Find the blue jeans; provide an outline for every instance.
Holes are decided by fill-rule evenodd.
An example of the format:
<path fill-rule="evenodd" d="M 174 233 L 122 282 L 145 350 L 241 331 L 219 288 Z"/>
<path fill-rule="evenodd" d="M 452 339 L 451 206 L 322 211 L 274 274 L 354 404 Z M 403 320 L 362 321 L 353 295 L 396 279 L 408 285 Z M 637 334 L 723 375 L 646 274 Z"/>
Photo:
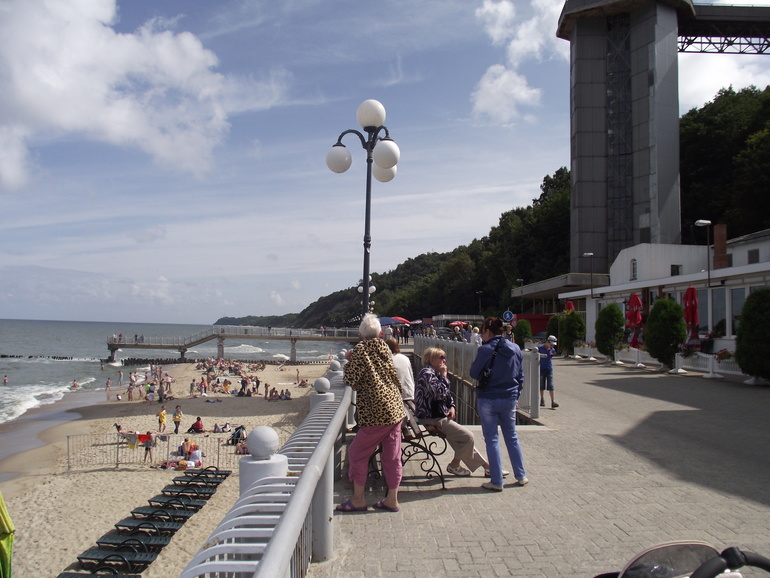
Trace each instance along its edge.
<path fill-rule="evenodd" d="M 500 426 L 514 472 L 515 478 L 520 480 L 526 477 L 523 461 L 523 457 L 516 432 L 516 399 L 487 399 L 479 398 L 477 402 L 487 453 L 487 458 L 490 464 L 491 482 L 499 486 L 503 486 L 502 466 L 498 433 L 498 425 Z"/>

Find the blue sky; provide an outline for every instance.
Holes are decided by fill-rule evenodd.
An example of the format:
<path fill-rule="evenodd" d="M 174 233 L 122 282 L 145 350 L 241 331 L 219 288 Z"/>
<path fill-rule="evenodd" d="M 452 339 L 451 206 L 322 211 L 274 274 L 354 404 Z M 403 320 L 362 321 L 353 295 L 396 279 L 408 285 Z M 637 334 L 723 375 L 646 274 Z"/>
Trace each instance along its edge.
<path fill-rule="evenodd" d="M 554 35 L 563 1 L 423 0 L 419 2 L 189 0 L 0 0 L 0 318 L 199 323 L 213 323 L 218 317 L 295 313 L 325 294 L 357 285 L 362 269 L 366 154 L 352 137 L 345 138 L 354 160 L 348 173 L 334 174 L 325 167 L 325 154 L 343 130 L 357 127 L 355 111 L 362 100 L 377 98 L 387 109 L 386 124 L 402 152 L 395 180 L 373 185 L 371 270 L 384 273 L 418 253 L 447 251 L 485 235 L 506 209 L 531 204 L 544 177 L 569 164 L 569 44 Z M 712 99 L 721 86 L 770 85 L 770 56 L 680 55 L 680 108 L 683 113 Z"/>

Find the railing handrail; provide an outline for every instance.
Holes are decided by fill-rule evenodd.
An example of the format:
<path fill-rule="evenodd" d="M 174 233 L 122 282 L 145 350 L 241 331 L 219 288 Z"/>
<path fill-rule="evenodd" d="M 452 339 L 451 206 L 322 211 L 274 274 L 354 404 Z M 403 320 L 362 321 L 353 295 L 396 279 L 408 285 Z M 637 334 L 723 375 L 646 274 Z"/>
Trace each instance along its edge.
<path fill-rule="evenodd" d="M 110 335 L 107 340 L 108 344 L 117 345 L 140 345 L 144 347 L 149 347 L 153 345 L 168 346 L 188 346 L 203 340 L 210 339 L 215 337 L 234 338 L 241 336 L 272 337 L 317 337 L 338 338 L 346 340 L 353 338 L 358 339 L 359 335 L 358 328 L 340 328 L 312 329 L 282 328 L 255 326 L 214 325 L 189 336 L 175 337 L 168 337 L 142 336 L 142 341 L 136 341 L 134 337 L 123 335 L 122 339 Z"/>
<path fill-rule="evenodd" d="M 287 575 L 293 551 L 314 496 L 316 486 L 328 463 L 328 458 L 334 450 L 337 437 L 345 422 L 352 395 L 352 388 L 345 386 L 343 394 L 334 415 L 318 441 L 316 447 L 301 474 L 280 524 L 276 528 L 257 567 L 253 578 L 283 576 Z M 337 402 L 319 403 L 320 408 Z"/>

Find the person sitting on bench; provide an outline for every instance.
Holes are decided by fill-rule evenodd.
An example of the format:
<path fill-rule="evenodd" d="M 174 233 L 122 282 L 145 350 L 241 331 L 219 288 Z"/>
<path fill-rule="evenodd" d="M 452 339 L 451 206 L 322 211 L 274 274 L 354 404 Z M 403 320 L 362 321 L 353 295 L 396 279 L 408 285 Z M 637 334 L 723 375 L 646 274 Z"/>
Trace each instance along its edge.
<path fill-rule="evenodd" d="M 431 347 L 423 352 L 423 368 L 418 375 L 415 386 L 415 415 L 420 423 L 426 426 L 435 426 L 443 435 L 456 454 L 446 468 L 448 472 L 461 477 L 470 476 L 478 467 L 483 467 L 485 471 L 489 469 L 489 464 L 485 457 L 479 453 L 475 446 L 474 434 L 466 428 L 454 421 L 456 415 L 455 402 L 449 387 L 448 371 L 445 351 Z M 461 465 L 462 460 L 468 468 Z"/>

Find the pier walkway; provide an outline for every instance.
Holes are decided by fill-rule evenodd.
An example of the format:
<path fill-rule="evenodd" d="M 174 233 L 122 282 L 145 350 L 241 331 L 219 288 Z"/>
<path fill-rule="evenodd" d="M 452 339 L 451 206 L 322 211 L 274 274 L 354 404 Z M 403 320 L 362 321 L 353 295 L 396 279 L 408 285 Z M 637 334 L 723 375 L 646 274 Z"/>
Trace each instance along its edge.
<path fill-rule="evenodd" d="M 268 340 L 273 341 L 285 340 L 291 342 L 290 363 L 296 363 L 296 344 L 298 340 L 335 342 L 346 341 L 358 342 L 358 328 L 299 329 L 295 328 L 272 328 L 253 326 L 233 326 L 215 325 L 192 335 L 179 337 L 112 336 L 107 341 L 109 352 L 108 361 L 115 361 L 115 355 L 118 350 L 140 349 L 173 350 L 180 352 L 180 360 L 184 360 L 187 351 L 193 347 L 212 340 L 217 340 L 217 357 L 224 358 L 224 343 L 226 339 Z"/>
<path fill-rule="evenodd" d="M 365 513 L 334 513 L 335 558 L 309 567 L 309 578 L 342 577 L 464 577 L 475 576 L 556 577 L 590 577 L 601 572 L 619 570 L 634 554 L 651 545 L 678 539 L 699 539 L 718 547 L 737 546 L 770 555 L 770 429 L 768 423 L 770 388 L 746 385 L 738 381 L 704 379 L 696 374 L 682 376 L 554 358 L 557 409 L 542 408 L 539 425 L 518 427 L 530 484 L 521 488 L 509 482 L 500 494 L 479 488 L 484 479 L 478 471 L 470 478 L 447 477 L 447 491 L 407 470 L 400 493 L 401 511 L 395 514 L 371 509 Z M 344 469 L 343 479 L 335 484 L 336 502 L 341 504 L 352 492 Z M 385 496 L 382 482 L 376 480 L 367 495 L 369 505 Z M 485 451 L 480 428 L 473 426 L 478 448 Z M 504 468 L 512 469 L 503 450 Z"/>

